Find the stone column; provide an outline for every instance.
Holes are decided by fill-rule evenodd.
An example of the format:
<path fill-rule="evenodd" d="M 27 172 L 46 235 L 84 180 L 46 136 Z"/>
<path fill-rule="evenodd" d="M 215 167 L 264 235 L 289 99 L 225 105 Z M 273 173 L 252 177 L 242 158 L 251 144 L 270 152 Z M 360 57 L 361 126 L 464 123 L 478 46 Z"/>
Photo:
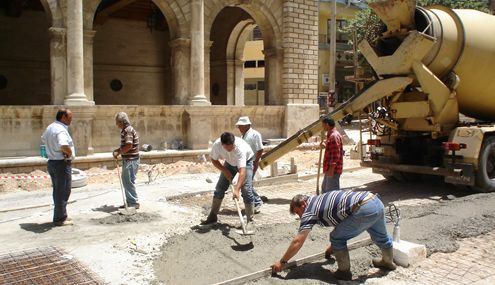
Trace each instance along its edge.
<path fill-rule="evenodd" d="M 89 101 L 84 93 L 84 65 L 83 42 L 83 11 L 82 0 L 72 0 L 67 2 L 67 61 L 68 73 L 67 77 L 68 89 L 68 94 L 64 100 L 64 104 L 69 105 L 94 105 L 94 101 Z"/>
<path fill-rule="evenodd" d="M 279 48 L 272 48 L 263 50 L 263 54 L 265 55 L 265 105 L 282 105 L 283 97 L 282 70 L 283 62 L 283 58 L 284 54 L 283 49 Z"/>
<path fill-rule="evenodd" d="M 204 0 L 192 0 L 191 3 L 191 78 L 191 92 L 188 104 L 191 105 L 211 105 L 211 103 L 206 100 L 204 93 L 205 86 L 204 81 L 205 83 L 204 50 Z"/>
<path fill-rule="evenodd" d="M 73 117 L 73 121 L 69 127 L 69 131 L 74 142 L 76 157 L 92 155 L 94 154 L 94 150 L 92 146 L 92 128 L 93 120 L 97 110 L 97 107 L 77 106 L 71 106 L 68 108 L 72 111 Z"/>
<path fill-rule="evenodd" d="M 213 41 L 205 41 L 204 46 L 204 50 L 205 54 L 204 57 L 205 77 L 204 84 L 205 94 L 204 92 L 207 101 L 211 103 L 210 96 L 211 91 L 210 93 L 211 88 L 210 83 L 211 79 L 210 78 L 210 49 L 213 43 Z"/>
<path fill-rule="evenodd" d="M 171 58 L 172 62 L 171 63 L 173 78 L 173 96 L 172 105 L 187 105 L 189 97 L 190 91 L 190 47 L 191 41 L 188 39 L 181 38 L 171 41 L 169 44 L 171 48 Z"/>
<path fill-rule="evenodd" d="M 49 28 L 50 50 L 50 58 L 51 80 L 51 105 L 64 105 L 64 98 L 67 93 L 67 72 L 66 65 L 67 67 L 66 56 L 66 43 L 65 39 L 66 35 L 66 28 L 58 28 L 52 27 Z"/>
<path fill-rule="evenodd" d="M 97 31 L 91 30 L 93 31 L 87 30 L 84 33 L 84 92 L 86 96 L 88 101 L 94 101 L 94 96 L 93 89 L 94 91 L 93 80 L 94 76 L 93 71 L 93 50 L 94 38 Z"/>
<path fill-rule="evenodd" d="M 234 61 L 234 77 L 235 99 L 235 105 L 238 106 L 245 106 L 244 87 L 244 60 L 236 59 Z"/>
<path fill-rule="evenodd" d="M 212 119 L 215 114 L 215 109 L 207 106 L 189 106 L 184 109 L 182 124 L 182 129 L 186 130 L 184 134 L 184 140 L 188 149 L 196 150 L 199 149 L 208 149 L 210 140 Z"/>
<path fill-rule="evenodd" d="M 230 59 L 226 59 L 225 61 L 226 79 L 227 84 L 226 89 L 226 104 L 229 105 L 235 105 L 236 103 L 236 89 L 234 76 L 235 74 L 235 60 Z"/>

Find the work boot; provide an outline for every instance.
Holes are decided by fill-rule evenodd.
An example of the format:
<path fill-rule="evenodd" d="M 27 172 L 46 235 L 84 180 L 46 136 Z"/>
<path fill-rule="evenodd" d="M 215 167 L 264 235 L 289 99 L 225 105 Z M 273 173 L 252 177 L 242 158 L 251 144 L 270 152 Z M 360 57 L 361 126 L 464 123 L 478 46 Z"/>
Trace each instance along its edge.
<path fill-rule="evenodd" d="M 352 274 L 350 270 L 350 260 L 348 248 L 345 248 L 341 250 L 334 250 L 334 255 L 338 265 L 338 269 L 334 274 L 335 278 L 341 280 L 352 280 Z"/>
<path fill-rule="evenodd" d="M 396 266 L 393 262 L 393 247 L 389 247 L 391 248 L 381 248 L 382 258 L 383 259 L 373 259 L 373 266 L 389 270 L 395 270 Z"/>
<path fill-rule="evenodd" d="M 217 216 L 220 210 L 220 207 L 222 203 L 222 199 L 214 198 L 213 197 L 211 210 L 207 218 L 201 220 L 201 225 L 205 225 L 210 224 L 217 222 Z"/>
<path fill-rule="evenodd" d="M 245 211 L 247 220 L 246 229 L 246 230 L 251 231 L 249 230 L 254 230 L 254 220 L 253 222 L 254 217 L 255 205 L 253 204 L 244 204 L 245 206 Z"/>

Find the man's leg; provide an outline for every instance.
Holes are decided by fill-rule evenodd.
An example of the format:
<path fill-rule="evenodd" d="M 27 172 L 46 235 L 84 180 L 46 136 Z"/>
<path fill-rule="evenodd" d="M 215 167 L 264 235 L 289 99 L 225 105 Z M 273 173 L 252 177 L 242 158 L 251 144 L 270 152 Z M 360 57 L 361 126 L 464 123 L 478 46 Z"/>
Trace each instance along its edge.
<path fill-rule="evenodd" d="M 212 204 L 210 212 L 206 219 L 201 219 L 201 224 L 204 225 L 211 224 L 217 222 L 218 218 L 218 214 L 220 210 L 221 205 L 226 192 L 228 191 L 230 184 L 230 180 L 226 178 L 222 171 L 219 178 L 219 179 L 215 188 L 214 196 L 212 200 Z M 222 165 L 229 170 L 233 178 L 237 173 L 237 168 L 231 166 L 226 162 Z"/>
<path fill-rule="evenodd" d="M 139 167 L 140 159 L 123 159 L 122 172 L 122 180 L 125 191 L 126 199 L 128 206 L 133 207 L 139 208 L 138 197 L 135 184 L 136 175 Z"/>
<path fill-rule="evenodd" d="M 322 184 L 322 194 L 325 193 L 335 190 L 340 190 L 340 174 L 336 174 L 334 173 L 332 177 L 328 177 L 325 173 Z"/>
<path fill-rule="evenodd" d="M 53 188 L 54 213 L 53 220 L 54 224 L 59 225 L 65 222 L 68 216 L 66 208 L 71 193 L 72 167 L 70 162 L 60 161 L 48 161 L 47 169 L 51 177 Z"/>
<path fill-rule="evenodd" d="M 393 243 L 391 238 L 386 229 L 385 212 L 383 204 L 380 199 L 376 197 L 371 201 L 366 204 L 374 205 L 379 217 L 375 223 L 367 230 L 370 235 L 375 243 L 380 247 L 382 255 L 381 259 L 376 258 L 372 260 L 375 267 L 384 268 L 388 270 L 395 270 L 396 266 L 393 262 Z"/>

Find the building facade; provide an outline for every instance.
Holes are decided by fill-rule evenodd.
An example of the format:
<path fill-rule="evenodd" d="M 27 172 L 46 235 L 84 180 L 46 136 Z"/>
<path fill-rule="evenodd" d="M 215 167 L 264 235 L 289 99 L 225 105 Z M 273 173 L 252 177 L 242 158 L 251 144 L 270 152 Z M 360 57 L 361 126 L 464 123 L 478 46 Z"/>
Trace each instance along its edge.
<path fill-rule="evenodd" d="M 0 80 L 0 123 L 6 139 L 0 148 L 0 157 L 37 155 L 39 151 L 40 137 L 45 127 L 54 120 L 57 109 L 64 105 L 73 111 L 74 120 L 69 130 L 74 138 L 78 155 L 82 156 L 111 151 L 118 142 L 118 132 L 113 119 L 117 111 L 127 111 L 143 142 L 157 148 L 164 142 L 182 140 L 187 149 L 204 149 L 224 131 L 236 132 L 235 123 L 239 116 L 249 116 L 265 138 L 281 138 L 289 136 L 318 118 L 318 2 L 311 0 L 226 0 L 32 0 L 27 1 L 3 1 L 0 7 L 5 12 L 0 14 Z M 244 96 L 244 59 L 243 54 L 248 37 L 257 25 L 263 35 L 264 73 L 264 87 L 263 98 L 246 104 Z"/>

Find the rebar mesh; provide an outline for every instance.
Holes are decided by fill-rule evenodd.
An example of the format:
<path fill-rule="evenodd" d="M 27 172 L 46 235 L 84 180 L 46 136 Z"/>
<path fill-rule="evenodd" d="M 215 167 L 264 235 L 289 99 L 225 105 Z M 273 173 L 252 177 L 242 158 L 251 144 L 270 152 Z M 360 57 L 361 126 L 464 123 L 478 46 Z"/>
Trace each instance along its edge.
<path fill-rule="evenodd" d="M 78 262 L 79 261 L 62 250 L 54 247 L 48 247 L 38 248 L 9 253 L 0 256 L 0 284 L 89 284 L 107 284 L 98 275 Z"/>

